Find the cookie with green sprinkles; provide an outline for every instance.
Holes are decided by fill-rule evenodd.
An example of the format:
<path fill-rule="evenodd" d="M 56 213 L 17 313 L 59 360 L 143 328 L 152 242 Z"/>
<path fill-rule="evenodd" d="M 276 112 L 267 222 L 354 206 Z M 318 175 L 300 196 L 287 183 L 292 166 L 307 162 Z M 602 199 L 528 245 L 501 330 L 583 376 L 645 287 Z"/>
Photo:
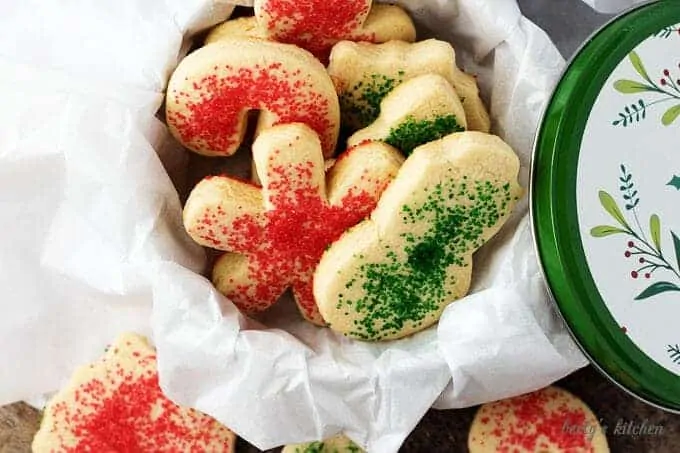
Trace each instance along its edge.
<path fill-rule="evenodd" d="M 407 155 L 420 145 L 442 138 L 452 133 L 465 131 L 467 123 L 463 106 L 455 90 L 447 80 L 437 74 L 426 74 L 409 80 L 398 86 L 381 101 L 380 108 L 380 115 L 371 125 L 354 133 L 348 140 L 348 146 L 351 147 L 367 141 L 383 141 L 400 150 Z"/>
<path fill-rule="evenodd" d="M 380 116 L 382 101 L 391 91 L 401 84 L 417 76 L 428 74 L 436 74 L 442 76 L 454 87 L 462 102 L 469 130 L 488 132 L 490 128 L 489 115 L 479 95 L 479 91 L 474 77 L 463 72 L 456 65 L 455 52 L 450 43 L 433 39 L 429 39 L 415 43 L 392 41 L 381 44 L 359 42 L 341 41 L 333 47 L 330 58 L 330 63 L 327 69 L 336 86 L 340 102 L 343 125 L 355 131 L 368 126 Z"/>
<path fill-rule="evenodd" d="M 498 137 L 480 132 L 460 132 L 416 148 L 401 168 L 396 178 L 386 190 L 369 218 L 349 230 L 324 253 L 314 275 L 314 293 L 321 315 L 333 330 L 353 338 L 371 341 L 398 339 L 424 329 L 437 322 L 445 306 L 467 294 L 471 282 L 473 253 L 499 231 L 523 193 L 517 180 L 520 167 L 519 159 L 512 149 Z"/>
<path fill-rule="evenodd" d="M 287 445 L 282 449 L 281 453 L 364 453 L 364 450 L 358 446 L 348 438 L 343 435 L 338 435 L 326 440 L 301 444 Z"/>

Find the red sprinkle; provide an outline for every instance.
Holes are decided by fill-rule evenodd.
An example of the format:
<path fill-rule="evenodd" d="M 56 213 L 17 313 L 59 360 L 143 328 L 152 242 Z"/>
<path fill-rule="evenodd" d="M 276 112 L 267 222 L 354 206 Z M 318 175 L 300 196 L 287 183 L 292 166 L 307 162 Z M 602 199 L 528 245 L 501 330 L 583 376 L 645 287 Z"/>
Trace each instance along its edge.
<path fill-rule="evenodd" d="M 483 407 L 483 424 L 493 421 L 494 429 L 486 433 L 497 437 L 497 453 L 509 453 L 517 451 L 543 451 L 548 443 L 555 445 L 560 451 L 585 453 L 594 451 L 589 439 L 588 429 L 596 429 L 599 425 L 582 409 L 568 404 L 563 398 L 562 391 L 550 387 L 540 391 L 491 404 Z"/>
<path fill-rule="evenodd" d="M 366 34 L 359 33 L 370 10 L 371 1 L 362 0 L 347 0 L 343 1 L 321 0 L 270 0 L 263 2 L 262 9 L 268 16 L 267 28 L 271 37 L 280 42 L 295 44 L 308 50 L 323 62 L 327 61 L 330 50 L 334 44 L 342 40 L 350 39 L 356 41 L 374 41 L 376 37 Z"/>
<path fill-rule="evenodd" d="M 208 230 L 204 239 L 220 244 L 220 248 L 247 255 L 249 259 L 249 278 L 255 285 L 237 287 L 232 294 L 226 295 L 244 311 L 252 313 L 265 310 L 275 303 L 287 287 L 292 287 L 297 301 L 307 319 L 322 321 L 313 296 L 313 273 L 322 255 L 328 246 L 339 238 L 342 233 L 368 216 L 377 203 L 379 196 L 390 181 L 382 179 L 371 180 L 367 175 L 364 182 L 370 183 L 370 189 L 362 190 L 350 189 L 337 205 L 330 205 L 321 189 L 310 182 L 314 172 L 323 171 L 322 167 L 315 169 L 311 161 L 283 166 L 270 165 L 269 183 L 264 192 L 271 207 L 266 211 L 264 222 L 247 215 L 238 218 L 230 225 L 224 224 L 216 213 L 209 213 L 203 223 L 209 227 L 214 220 L 220 225 Z M 227 244 L 220 243 L 218 239 L 210 236 L 209 231 L 215 230 L 227 235 Z"/>
<path fill-rule="evenodd" d="M 166 397 L 159 387 L 155 355 L 135 353 L 138 368 L 136 372 L 122 367 L 114 361 L 106 361 L 107 370 L 105 379 L 92 379 L 82 384 L 75 392 L 76 404 L 56 403 L 53 408 L 56 428 L 67 428 L 76 439 L 75 447 L 72 439 L 61 439 L 62 443 L 56 451 L 71 453 L 95 452 L 100 453 L 202 452 L 218 447 L 221 452 L 229 452 L 229 444 L 224 441 L 225 428 L 212 418 L 197 411 L 180 408 Z M 145 371 L 140 375 L 140 368 Z"/>
<path fill-rule="evenodd" d="M 319 136 L 325 153 L 332 153 L 335 147 L 335 125 L 331 120 L 331 97 L 325 97 L 312 87 L 310 81 L 305 78 L 299 70 L 292 72 L 283 67 L 281 63 L 273 63 L 266 66 L 257 65 L 252 69 L 244 67 L 233 68 L 227 64 L 224 68 L 228 75 L 220 77 L 215 74 L 208 75 L 193 84 L 194 92 L 176 92 L 177 102 L 189 111 L 188 115 L 175 110 L 168 112 L 167 120 L 177 131 L 184 143 L 199 143 L 214 151 L 229 154 L 240 144 L 241 132 L 245 126 L 244 111 L 254 109 L 266 110 L 275 115 L 274 124 L 301 122 L 315 130 Z"/>

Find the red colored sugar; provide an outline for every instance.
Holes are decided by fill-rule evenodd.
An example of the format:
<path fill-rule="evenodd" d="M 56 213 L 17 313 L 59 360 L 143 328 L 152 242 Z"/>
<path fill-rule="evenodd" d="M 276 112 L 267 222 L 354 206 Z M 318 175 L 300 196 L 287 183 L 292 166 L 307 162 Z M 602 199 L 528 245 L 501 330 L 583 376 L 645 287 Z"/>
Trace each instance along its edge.
<path fill-rule="evenodd" d="M 508 453 L 518 451 L 538 451 L 542 443 L 547 441 L 557 446 L 561 451 L 570 452 L 594 452 L 593 447 L 589 441 L 587 428 L 596 429 L 595 421 L 589 420 L 585 411 L 580 408 L 574 408 L 563 402 L 548 408 L 548 403 L 556 404 L 558 393 L 550 388 L 493 404 L 485 415 L 487 420 L 492 419 L 497 427 L 490 433 L 498 438 L 497 453 Z M 511 413 L 515 416 L 514 421 L 508 422 Z"/>
<path fill-rule="evenodd" d="M 223 69 L 227 74 L 219 76 L 215 74 L 208 75 L 193 84 L 194 92 L 175 92 L 178 103 L 186 108 L 187 114 L 176 111 L 168 112 L 167 120 L 175 128 L 182 140 L 186 143 L 202 144 L 214 152 L 228 154 L 234 151 L 238 145 L 241 137 L 239 132 L 245 127 L 245 111 L 252 109 L 268 110 L 276 116 L 275 124 L 302 122 L 315 130 L 319 136 L 324 150 L 331 154 L 335 146 L 334 125 L 329 119 L 332 98 L 322 96 L 311 86 L 311 82 L 302 77 L 299 71 L 290 72 L 279 63 L 273 63 L 266 66 L 257 65 L 253 68 L 233 68 L 227 65 Z"/>
<path fill-rule="evenodd" d="M 376 205 L 379 195 L 387 185 L 386 181 L 375 181 L 373 191 L 350 190 L 337 205 L 330 205 L 321 189 L 311 183 L 313 172 L 321 170 L 314 168 L 311 161 L 283 166 L 270 166 L 270 174 L 265 193 L 270 207 L 266 212 L 263 224 L 259 224 L 250 216 L 243 216 L 235 220 L 231 226 L 224 225 L 230 234 L 221 248 L 245 254 L 249 257 L 249 279 L 255 283 L 251 286 L 238 286 L 228 296 L 245 312 L 262 311 L 275 303 L 288 286 L 292 287 L 298 303 L 308 318 L 320 320 L 313 294 L 313 273 L 324 251 L 348 229 L 367 217 Z M 214 238 L 210 241 L 220 242 Z"/>
<path fill-rule="evenodd" d="M 76 405 L 58 404 L 54 406 L 54 414 L 59 423 L 65 424 L 73 434 L 77 442 L 76 446 L 60 445 L 55 451 L 70 453 L 95 452 L 99 453 L 188 452 L 204 452 L 208 446 L 220 444 L 220 451 L 228 452 L 229 445 L 218 435 L 217 428 L 222 429 L 215 420 L 199 412 L 183 410 L 164 396 L 159 386 L 157 373 L 155 369 L 155 355 L 146 355 L 139 360 L 139 367 L 150 367 L 140 376 L 118 366 L 109 369 L 105 380 L 94 379 L 83 384 L 75 393 Z"/>
<path fill-rule="evenodd" d="M 273 38 L 278 41 L 297 45 L 310 51 L 322 61 L 326 62 L 332 46 L 339 41 L 347 39 L 370 41 L 376 40 L 373 36 L 355 33 L 362 28 L 364 20 L 370 9 L 370 5 L 364 0 L 331 1 L 327 0 L 269 0 L 263 4 L 262 10 L 268 14 L 269 20 L 266 26 Z"/>

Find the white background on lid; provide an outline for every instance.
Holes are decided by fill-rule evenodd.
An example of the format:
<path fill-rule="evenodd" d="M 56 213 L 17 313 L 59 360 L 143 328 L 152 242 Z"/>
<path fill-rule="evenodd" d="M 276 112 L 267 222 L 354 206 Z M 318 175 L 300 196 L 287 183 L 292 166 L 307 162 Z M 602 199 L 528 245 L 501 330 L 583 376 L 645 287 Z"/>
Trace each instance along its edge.
<path fill-rule="evenodd" d="M 647 280 L 643 273 L 635 280 L 630 273 L 640 267 L 639 256 L 625 257 L 628 241 L 640 242 L 630 236 L 621 234 L 600 238 L 593 237 L 589 230 L 598 225 L 619 226 L 601 205 L 598 196 L 600 189 L 608 192 L 616 201 L 632 229 L 639 232 L 632 210 L 626 210 L 620 189 L 621 163 L 632 176 L 641 202 L 636 207 L 640 225 L 650 243 L 650 215 L 657 214 L 661 221 L 661 248 L 667 261 L 677 269 L 677 265 L 670 229 L 680 236 L 680 191 L 667 185 L 674 174 L 680 176 L 680 156 L 678 146 L 680 135 L 680 120 L 669 126 L 664 126 L 660 120 L 665 111 L 680 101 L 674 100 L 660 103 L 648 108 L 645 119 L 624 127 L 611 124 L 625 107 L 644 99 L 648 103 L 664 98 L 661 94 L 649 93 L 622 94 L 613 88 L 614 82 L 620 79 L 643 81 L 626 57 L 612 74 L 600 94 L 591 113 L 585 132 L 578 164 L 577 199 L 580 230 L 588 264 L 594 280 L 611 314 L 643 352 L 670 371 L 680 375 L 680 364 L 673 363 L 667 349 L 668 345 L 680 344 L 680 332 L 677 322 L 680 317 L 680 292 L 667 292 L 642 300 L 635 300 L 636 296 L 652 284 L 659 281 L 668 281 L 680 285 L 678 277 L 666 270 L 659 269 Z M 680 78 L 680 35 L 675 33 L 667 39 L 652 37 L 643 42 L 636 51 L 646 68 L 650 78 L 658 84 L 663 76 L 663 70 L 668 69 L 674 79 Z"/>

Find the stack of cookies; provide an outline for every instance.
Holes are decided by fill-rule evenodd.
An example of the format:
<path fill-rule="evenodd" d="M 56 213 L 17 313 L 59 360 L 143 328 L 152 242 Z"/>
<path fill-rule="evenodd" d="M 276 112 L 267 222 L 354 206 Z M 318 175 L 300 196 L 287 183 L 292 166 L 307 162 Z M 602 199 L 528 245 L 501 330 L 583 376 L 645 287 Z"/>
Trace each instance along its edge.
<path fill-rule="evenodd" d="M 368 0 L 341 2 L 263 0 L 254 2 L 254 16 L 228 20 L 207 34 L 206 44 L 183 59 L 169 81 L 165 114 L 171 133 L 189 149 L 205 156 L 231 156 L 251 139 L 253 175 L 246 179 L 227 174 L 207 176 L 194 187 L 184 208 L 184 224 L 189 235 L 200 245 L 223 252 L 212 268 L 213 284 L 245 313 L 254 316 L 270 308 L 290 288 L 304 319 L 357 339 L 370 341 L 399 339 L 436 323 L 446 305 L 464 296 L 470 288 L 473 254 L 501 228 L 523 191 L 518 184 L 519 160 L 511 148 L 490 132 L 490 121 L 474 78 L 457 68 L 454 49 L 449 43 L 432 39 L 416 42 L 414 24 L 406 12 L 395 5 L 374 5 Z"/>
<path fill-rule="evenodd" d="M 523 191 L 518 183 L 519 161 L 512 148 L 490 132 L 490 121 L 474 78 L 457 68 L 454 49 L 449 43 L 433 39 L 417 42 L 414 24 L 408 14 L 398 6 L 375 4 L 370 0 L 255 0 L 253 16 L 229 20 L 210 31 L 203 45 L 181 61 L 168 83 L 165 114 L 170 131 L 185 147 L 198 154 L 225 158 L 249 152 L 253 171 L 248 179 L 230 173 L 207 176 L 193 187 L 184 207 L 184 228 L 197 243 L 220 253 L 211 271 L 213 284 L 244 313 L 254 317 L 273 306 L 290 288 L 304 320 L 365 342 L 405 338 L 436 323 L 445 307 L 469 292 L 473 254 L 501 229 Z M 160 389 L 155 351 L 145 338 L 126 333 L 115 341 L 99 361 L 78 369 L 67 386 L 50 401 L 32 449 L 38 452 L 120 451 L 125 452 L 234 451 L 236 435 L 209 416 L 171 402 Z M 321 442 L 286 446 L 285 452 L 362 451 L 348 439 L 341 436 Z"/>

